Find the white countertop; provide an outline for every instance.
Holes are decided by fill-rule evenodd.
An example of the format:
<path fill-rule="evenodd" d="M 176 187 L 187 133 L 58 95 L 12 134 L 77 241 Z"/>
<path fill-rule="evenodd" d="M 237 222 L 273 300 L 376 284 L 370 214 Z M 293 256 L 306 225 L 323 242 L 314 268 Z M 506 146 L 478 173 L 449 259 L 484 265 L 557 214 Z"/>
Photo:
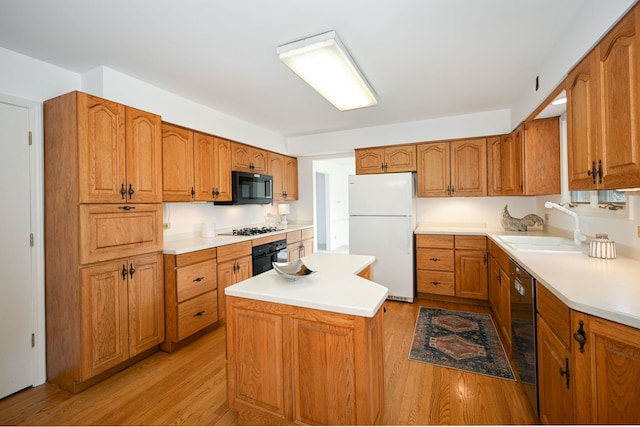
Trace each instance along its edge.
<path fill-rule="evenodd" d="M 208 249 L 217 247 L 274 235 L 313 227 L 313 224 L 290 224 L 273 232 L 250 236 L 241 236 L 221 235 L 219 234 L 212 238 L 196 237 L 189 237 L 177 240 L 164 241 L 163 248 L 163 254 L 178 255 L 196 251 Z"/>
<path fill-rule="evenodd" d="M 541 231 L 522 233 L 505 231 L 501 229 L 493 229 L 466 227 L 418 227 L 415 234 L 468 234 L 485 235 L 489 237 L 548 289 L 572 309 L 640 329 L 640 261 L 622 256 L 612 259 L 596 259 L 588 256 L 588 245 L 583 244 L 585 253 L 541 252 L 519 251 L 501 243 L 500 235 L 535 235 L 546 234 Z"/>
<path fill-rule="evenodd" d="M 294 280 L 286 279 L 273 269 L 226 288 L 226 295 L 321 310 L 366 317 L 373 317 L 383 304 L 388 294 L 388 288 L 356 275 L 374 262 L 375 257 L 371 256 L 318 252 L 302 258 L 305 265 L 316 273 Z"/>

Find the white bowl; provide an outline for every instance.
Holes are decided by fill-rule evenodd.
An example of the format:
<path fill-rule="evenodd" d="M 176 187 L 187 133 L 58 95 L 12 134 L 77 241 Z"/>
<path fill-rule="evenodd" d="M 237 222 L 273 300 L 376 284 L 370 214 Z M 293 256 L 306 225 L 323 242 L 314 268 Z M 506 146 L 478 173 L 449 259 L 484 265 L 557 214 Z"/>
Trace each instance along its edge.
<path fill-rule="evenodd" d="M 301 259 L 297 259 L 289 263 L 279 263 L 273 262 L 272 264 L 276 272 L 285 277 L 289 279 L 299 279 L 315 272 L 306 267 Z"/>

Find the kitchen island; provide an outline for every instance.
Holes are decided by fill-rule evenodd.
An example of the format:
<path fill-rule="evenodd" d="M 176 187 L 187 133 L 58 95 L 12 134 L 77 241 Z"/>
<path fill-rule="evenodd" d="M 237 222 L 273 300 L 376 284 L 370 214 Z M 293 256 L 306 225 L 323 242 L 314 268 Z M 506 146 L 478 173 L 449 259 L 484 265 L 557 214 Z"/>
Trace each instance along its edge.
<path fill-rule="evenodd" d="M 258 424 L 371 425 L 380 421 L 384 411 L 383 338 L 383 305 L 388 293 L 387 288 L 365 279 L 375 257 L 367 256 L 325 253 L 315 253 L 302 259 L 314 273 L 294 281 L 280 276 L 274 269 L 229 287 L 225 290 L 227 310 L 228 397 L 230 406 L 238 411 L 241 424 Z"/>

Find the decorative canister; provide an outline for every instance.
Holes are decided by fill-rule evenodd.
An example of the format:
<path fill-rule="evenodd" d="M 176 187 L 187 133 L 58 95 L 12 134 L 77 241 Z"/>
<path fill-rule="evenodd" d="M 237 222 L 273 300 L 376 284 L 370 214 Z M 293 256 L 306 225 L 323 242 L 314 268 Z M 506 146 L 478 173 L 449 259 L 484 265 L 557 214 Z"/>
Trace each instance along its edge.
<path fill-rule="evenodd" d="M 616 249 L 615 242 L 608 239 L 608 234 L 596 234 L 596 238 L 590 241 L 590 247 L 589 256 L 591 257 L 605 259 L 612 259 L 616 258 Z"/>

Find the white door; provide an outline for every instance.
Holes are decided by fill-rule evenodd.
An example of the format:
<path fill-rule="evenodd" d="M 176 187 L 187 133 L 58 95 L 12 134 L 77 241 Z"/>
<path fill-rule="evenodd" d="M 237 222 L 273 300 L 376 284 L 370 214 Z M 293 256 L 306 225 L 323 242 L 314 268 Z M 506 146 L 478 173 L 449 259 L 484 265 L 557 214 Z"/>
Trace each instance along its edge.
<path fill-rule="evenodd" d="M 0 398 L 8 395 L 34 384 L 34 371 L 32 343 L 33 323 L 32 267 L 30 237 L 31 223 L 30 149 L 28 144 L 29 122 L 29 109 L 0 102 L 0 193 L 3 197 L 2 218 L 0 222 Z"/>

